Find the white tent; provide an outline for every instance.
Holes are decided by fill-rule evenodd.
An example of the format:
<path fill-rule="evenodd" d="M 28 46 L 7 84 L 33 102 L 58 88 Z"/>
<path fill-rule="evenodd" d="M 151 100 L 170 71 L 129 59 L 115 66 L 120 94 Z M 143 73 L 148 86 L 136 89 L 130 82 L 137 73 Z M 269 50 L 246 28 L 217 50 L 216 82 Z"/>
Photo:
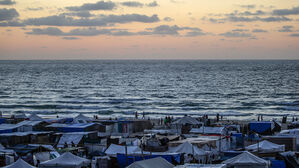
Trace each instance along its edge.
<path fill-rule="evenodd" d="M 227 167 L 232 167 L 232 166 L 236 168 L 253 168 L 251 167 L 258 168 L 268 168 L 268 161 L 265 160 L 254 155 L 249 152 L 245 151 L 245 152 L 230 159 L 226 160 L 221 163 L 223 163 L 227 165 Z"/>
<path fill-rule="evenodd" d="M 87 122 L 92 121 L 92 119 L 82 114 L 80 114 L 73 119 L 73 123 L 89 123 Z"/>
<path fill-rule="evenodd" d="M 69 146 L 67 147 L 71 147 L 72 145 L 72 143 L 76 145 L 77 146 L 80 142 L 84 135 L 82 134 L 63 134 L 60 138 L 58 143 L 57 146 L 58 147 L 64 147 L 65 143 Z"/>
<path fill-rule="evenodd" d="M 90 160 L 76 156 L 69 152 L 66 152 L 57 158 L 47 161 L 40 163 L 39 167 L 42 168 L 54 167 L 65 168 L 81 168 L 83 166 L 88 166 L 90 164 Z"/>
<path fill-rule="evenodd" d="M 169 152 L 178 153 L 182 153 L 196 155 L 206 155 L 206 152 L 201 149 L 200 149 L 196 146 L 192 145 L 190 142 L 186 141 L 185 143 L 178 145 L 180 146 L 174 147 L 170 147 Z"/>
<path fill-rule="evenodd" d="M 38 115 L 34 113 L 32 114 L 28 117 L 30 121 L 43 121 L 44 119 L 38 116 Z"/>
<path fill-rule="evenodd" d="M 33 166 L 32 166 L 20 158 L 21 159 L 19 159 L 15 162 L 9 165 L 4 167 L 5 168 L 37 168 Z"/>
<path fill-rule="evenodd" d="M 263 141 L 256 144 L 251 145 L 246 147 L 246 150 L 255 152 L 258 151 L 262 153 L 279 152 L 284 152 L 285 150 L 285 145 L 281 145 L 275 144 L 266 140 Z"/>
<path fill-rule="evenodd" d="M 206 156 L 210 153 L 203 151 L 205 150 L 200 149 L 196 146 L 192 145 L 190 142 L 186 141 L 185 143 L 178 145 L 180 146 L 174 147 L 170 147 L 169 152 L 178 153 L 192 154 L 194 157 L 195 158 L 202 163 L 206 161 Z"/>
<path fill-rule="evenodd" d="M 161 157 L 157 157 L 155 158 L 149 159 L 135 162 L 128 166 L 127 168 L 172 168 L 175 166 L 173 165 Z"/>
<path fill-rule="evenodd" d="M 116 156 L 118 152 L 120 154 L 125 154 L 125 146 L 115 145 L 116 144 L 112 144 L 106 149 L 105 153 L 110 156 Z M 132 154 L 136 152 L 140 152 L 142 150 L 137 146 L 127 146 L 127 154 Z"/>
<path fill-rule="evenodd" d="M 173 124 L 183 125 L 187 124 L 196 125 L 203 124 L 197 120 L 196 119 L 189 116 L 184 116 L 184 117 L 177 120 L 172 123 Z"/>
<path fill-rule="evenodd" d="M 199 128 L 192 128 L 190 131 L 190 133 L 206 134 L 215 134 L 222 135 L 226 135 L 227 130 L 226 129 L 225 127 L 211 127 L 203 126 Z"/>

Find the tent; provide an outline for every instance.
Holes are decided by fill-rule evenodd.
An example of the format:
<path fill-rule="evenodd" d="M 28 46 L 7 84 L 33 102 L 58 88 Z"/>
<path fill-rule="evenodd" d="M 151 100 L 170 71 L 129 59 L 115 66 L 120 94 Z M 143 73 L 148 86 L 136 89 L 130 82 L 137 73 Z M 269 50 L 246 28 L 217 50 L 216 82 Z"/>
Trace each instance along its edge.
<path fill-rule="evenodd" d="M 254 167 L 255 168 L 268 168 L 268 161 L 265 160 L 254 155 L 249 152 L 245 151 L 245 152 L 230 159 L 224 161 L 221 163 L 227 164 L 227 167 L 244 168 Z"/>
<path fill-rule="evenodd" d="M 34 113 L 32 114 L 28 117 L 30 121 L 43 121 L 44 119 L 40 117 Z"/>
<path fill-rule="evenodd" d="M 118 154 L 116 153 L 125 154 L 125 146 L 115 145 L 116 144 L 112 144 L 106 149 L 105 153 L 110 156 L 115 156 Z M 137 146 L 127 146 L 127 154 L 133 154 L 133 153 L 141 151 L 141 149 Z"/>
<path fill-rule="evenodd" d="M 203 124 L 197 120 L 196 119 L 189 116 L 184 116 L 184 117 L 177 120 L 172 123 L 173 124 L 183 125 L 187 124 L 194 125 L 198 125 Z"/>
<path fill-rule="evenodd" d="M 254 144 L 246 147 L 246 150 L 250 151 L 254 151 L 254 152 L 258 151 L 262 153 L 280 152 L 284 152 L 285 150 L 285 145 L 281 145 L 275 144 L 266 140 L 263 141 L 258 143 L 259 144 Z"/>
<path fill-rule="evenodd" d="M 135 162 L 128 166 L 127 168 L 172 168 L 175 166 L 173 165 L 161 157 L 157 157 L 155 158 L 149 159 Z"/>
<path fill-rule="evenodd" d="M 90 160 L 76 156 L 69 152 L 66 152 L 57 158 L 47 161 L 40 163 L 39 167 L 42 168 L 54 167 L 65 168 L 81 168 L 83 166 L 88 166 L 90 164 Z"/>
<path fill-rule="evenodd" d="M 186 141 L 186 142 L 176 147 L 170 147 L 170 148 L 168 152 L 178 153 L 182 153 L 196 155 L 206 155 L 206 152 L 200 149 L 196 146 L 192 145 L 190 142 Z"/>
<path fill-rule="evenodd" d="M 82 114 L 80 114 L 73 119 L 73 123 L 87 123 L 91 121 L 92 119 Z"/>
<path fill-rule="evenodd" d="M 192 154 L 194 157 L 195 158 L 201 162 L 201 163 L 206 161 L 206 156 L 208 153 L 203 150 L 198 148 L 198 147 L 191 144 L 190 142 L 186 141 L 186 142 L 176 147 L 170 147 L 169 151 L 167 152 L 179 153 Z"/>
<path fill-rule="evenodd" d="M 192 128 L 190 132 L 191 133 L 206 134 L 222 135 L 226 135 L 227 131 L 225 127 L 211 127 L 203 126 L 199 128 Z"/>
<path fill-rule="evenodd" d="M 71 145 L 73 144 L 77 146 L 80 142 L 82 139 L 84 135 L 82 134 L 63 134 L 60 138 L 58 143 L 57 146 L 58 147 L 64 147 L 65 144 L 69 145 L 67 146 L 69 147 L 73 146 Z"/>
<path fill-rule="evenodd" d="M 270 121 L 257 121 L 259 122 L 253 121 L 255 122 L 251 122 L 247 125 L 249 126 L 249 131 L 250 131 L 263 135 L 271 135 L 273 132 L 273 130 L 275 127 L 274 123 Z"/>
<path fill-rule="evenodd" d="M 5 168 L 37 168 L 33 166 L 32 166 L 20 158 L 17 160 L 17 161 L 9 165 L 4 167 Z"/>

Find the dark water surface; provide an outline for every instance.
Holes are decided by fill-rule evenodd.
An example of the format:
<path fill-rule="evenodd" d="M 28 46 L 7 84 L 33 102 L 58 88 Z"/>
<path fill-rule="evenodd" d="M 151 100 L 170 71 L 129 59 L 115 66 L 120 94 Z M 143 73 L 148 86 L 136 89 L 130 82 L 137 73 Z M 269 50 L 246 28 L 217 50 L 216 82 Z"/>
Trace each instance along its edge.
<path fill-rule="evenodd" d="M 91 61 L 0 61 L 0 109 L 4 114 L 8 114 L 25 112 L 26 114 L 33 113 L 48 115 L 62 115 L 84 113 L 92 115 L 119 116 L 133 115 L 135 111 L 144 111 L 154 117 L 165 115 L 178 115 L 189 114 L 198 115 L 207 114 L 214 115 L 218 113 L 228 116 L 243 118 L 255 117 L 256 114 L 265 114 L 265 116 L 299 115 L 299 61 L 189 61 L 139 61 L 135 60 L 117 61 Z"/>

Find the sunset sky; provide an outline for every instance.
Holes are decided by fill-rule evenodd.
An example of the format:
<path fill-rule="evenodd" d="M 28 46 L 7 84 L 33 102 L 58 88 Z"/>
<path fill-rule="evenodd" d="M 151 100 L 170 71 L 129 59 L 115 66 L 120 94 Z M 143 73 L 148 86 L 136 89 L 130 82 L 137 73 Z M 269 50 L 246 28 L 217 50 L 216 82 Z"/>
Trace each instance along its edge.
<path fill-rule="evenodd" d="M 294 0 L 170 0 L 139 0 L 133 1 L 119 0 L 107 1 L 85 0 L 0 0 L 0 60 L 25 59 L 299 59 L 299 0 Z"/>

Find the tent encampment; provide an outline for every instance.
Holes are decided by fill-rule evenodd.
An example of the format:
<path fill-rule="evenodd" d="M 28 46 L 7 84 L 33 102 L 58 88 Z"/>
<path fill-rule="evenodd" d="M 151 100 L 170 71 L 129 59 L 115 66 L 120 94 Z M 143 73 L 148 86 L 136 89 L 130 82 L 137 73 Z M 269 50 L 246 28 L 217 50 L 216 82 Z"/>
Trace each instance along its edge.
<path fill-rule="evenodd" d="M 61 155 L 57 158 L 47 161 L 40 163 L 39 167 L 42 168 L 55 167 L 66 168 L 81 168 L 83 166 L 88 166 L 90 164 L 90 160 L 83 158 L 80 157 L 72 154 L 73 153 L 67 152 Z"/>
<path fill-rule="evenodd" d="M 155 158 L 149 159 L 135 162 L 128 166 L 127 168 L 172 168 L 175 166 L 173 165 L 161 157 L 157 157 Z"/>
<path fill-rule="evenodd" d="M 258 168 L 268 168 L 269 162 L 265 160 L 254 155 L 249 152 L 245 151 L 245 152 L 230 159 L 226 160 L 221 163 L 223 163 L 227 165 L 227 167 L 247 168 L 251 167 Z"/>
<path fill-rule="evenodd" d="M 275 144 L 266 140 L 263 141 L 256 144 L 251 145 L 246 147 L 246 150 L 250 151 L 257 152 L 257 151 L 263 153 L 280 152 L 284 152 L 285 150 L 285 145 L 281 145 Z"/>

